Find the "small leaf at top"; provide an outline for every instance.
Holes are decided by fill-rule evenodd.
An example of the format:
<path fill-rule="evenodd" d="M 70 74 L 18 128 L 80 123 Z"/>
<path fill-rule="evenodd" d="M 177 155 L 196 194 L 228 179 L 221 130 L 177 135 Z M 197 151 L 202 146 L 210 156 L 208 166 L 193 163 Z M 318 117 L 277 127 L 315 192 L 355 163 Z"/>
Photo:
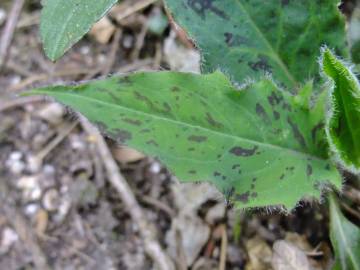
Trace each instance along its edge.
<path fill-rule="evenodd" d="M 41 37 L 46 55 L 52 60 L 54 61 L 59 58 L 73 45 L 83 36 L 88 32 L 93 24 L 105 15 L 108 10 L 118 1 L 116 0 L 45 0 L 41 15 L 41 22 L 40 27 Z"/>
<path fill-rule="evenodd" d="M 327 123 L 327 129 L 328 139 L 333 150 L 340 159 L 341 163 L 349 169 L 353 171 L 360 171 L 360 85 L 358 79 L 344 63 L 335 57 L 329 49 L 324 49 L 322 57 L 322 67 L 324 72 L 331 80 L 330 102 L 332 111 Z"/>
<path fill-rule="evenodd" d="M 246 79 L 260 79 L 265 72 L 273 74 L 274 79 L 293 90 L 301 83 L 314 78 L 316 83 L 320 79 L 317 61 L 319 49 L 324 43 L 336 49 L 337 54 L 348 56 L 346 45 L 345 22 L 337 7 L 340 0 L 315 1 L 311 0 L 211 0 L 164 0 L 173 16 L 176 22 L 185 29 L 198 46 L 202 54 L 202 68 L 205 73 L 220 69 L 234 81 L 242 85 Z"/>
<path fill-rule="evenodd" d="M 335 253 L 335 264 L 332 270 L 360 270 L 360 230 L 357 226 L 353 224 L 343 216 L 340 210 L 334 197 L 330 195 L 330 236 L 331 240 Z"/>
<path fill-rule="evenodd" d="M 181 181 L 207 181 L 213 183 L 229 199 L 238 207 L 257 207 L 271 205 L 283 205 L 290 209 L 303 197 L 319 197 L 323 184 L 330 183 L 337 187 L 341 187 L 341 178 L 336 168 L 327 161 L 327 150 L 323 146 L 323 114 L 313 113 L 297 105 L 292 96 L 283 92 L 269 78 L 250 85 L 245 89 L 238 91 L 223 74 L 218 72 L 210 75 L 200 75 L 171 72 L 160 73 L 140 73 L 128 76 L 117 77 L 81 84 L 77 86 L 58 86 L 33 90 L 31 94 L 43 94 L 51 96 L 83 114 L 106 134 L 113 138 L 145 153 L 159 158 Z"/>

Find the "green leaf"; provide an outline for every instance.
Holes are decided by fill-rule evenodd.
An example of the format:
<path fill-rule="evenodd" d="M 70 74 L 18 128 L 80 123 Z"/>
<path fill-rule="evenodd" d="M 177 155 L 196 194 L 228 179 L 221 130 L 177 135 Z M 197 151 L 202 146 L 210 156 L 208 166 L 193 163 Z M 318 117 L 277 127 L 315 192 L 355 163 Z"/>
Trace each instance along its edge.
<path fill-rule="evenodd" d="M 332 148 L 344 166 L 355 172 L 360 170 L 360 86 L 356 77 L 344 63 L 335 57 L 329 49 L 324 49 L 322 57 L 322 64 L 323 72 L 329 77 L 330 81 L 331 90 L 330 90 L 332 110 L 327 123 L 327 129 L 328 139 Z"/>
<path fill-rule="evenodd" d="M 355 63 L 360 63 L 360 3 L 358 0 L 357 2 L 357 6 L 352 13 L 348 28 L 349 28 L 348 32 L 350 47 L 351 45 L 351 51 L 352 61 Z"/>
<path fill-rule="evenodd" d="M 326 183 L 331 183 L 337 187 L 341 186 L 341 179 L 337 170 L 327 160 L 327 150 L 320 146 L 323 140 L 321 125 L 324 117 L 297 106 L 292 96 L 283 92 L 269 79 L 264 79 L 240 91 L 234 88 L 225 76 L 218 72 L 208 75 L 200 75 L 171 72 L 140 73 L 129 76 L 111 78 L 87 83 L 76 86 L 59 86 L 33 90 L 31 94 L 43 94 L 51 96 L 83 114 L 110 137 L 158 158 L 182 181 L 207 181 L 212 183 L 239 207 L 256 207 L 281 204 L 290 209 L 303 197 L 319 197 L 321 188 Z"/>
<path fill-rule="evenodd" d="M 228 0 L 224 1 L 218 0 L 165 0 L 167 7 L 172 13 L 176 22 L 185 29 L 198 46 L 202 54 L 202 68 L 204 72 L 210 72 L 219 69 L 232 78 L 235 82 L 243 84 L 246 79 L 260 79 L 264 73 L 272 73 L 275 80 L 294 90 L 299 84 L 315 77 L 318 82 L 319 76 L 317 61 L 320 48 L 324 43 L 335 49 L 338 54 L 347 56 L 345 27 L 344 18 L 339 12 L 337 6 L 340 0 L 328 0 L 324 1 L 304 0 L 300 1 L 292 0 Z"/>
<path fill-rule="evenodd" d="M 345 218 L 342 214 L 340 210 L 334 197 L 330 195 L 330 236 L 331 240 L 335 253 L 335 260 L 334 270 L 360 270 L 360 229 Z"/>
<path fill-rule="evenodd" d="M 48 57 L 53 61 L 61 57 L 67 50 L 84 36 L 90 29 L 93 24 L 105 15 L 108 10 L 118 1 L 116 0 L 45 0 L 41 16 L 40 32 L 45 52 Z"/>

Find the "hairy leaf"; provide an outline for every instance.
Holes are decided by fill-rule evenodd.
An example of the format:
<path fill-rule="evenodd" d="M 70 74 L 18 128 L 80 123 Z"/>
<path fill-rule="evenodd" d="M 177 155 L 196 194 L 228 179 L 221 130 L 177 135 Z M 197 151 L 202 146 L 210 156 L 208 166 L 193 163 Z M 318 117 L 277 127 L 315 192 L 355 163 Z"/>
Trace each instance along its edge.
<path fill-rule="evenodd" d="M 331 80 L 331 103 L 332 111 L 327 124 L 327 130 L 328 138 L 333 149 L 345 166 L 350 169 L 356 171 L 360 171 L 360 85 L 356 77 L 346 65 L 334 56 L 329 49 L 325 49 L 322 58 L 322 67 L 324 72 Z"/>
<path fill-rule="evenodd" d="M 355 270 L 360 270 L 360 229 L 345 218 L 338 207 L 337 203 L 334 197 L 330 195 L 330 236 L 331 240 L 335 253 L 335 257 L 336 261 L 333 270 L 344 270 L 348 269 Z"/>
<path fill-rule="evenodd" d="M 104 133 L 117 140 L 158 158 L 168 166 L 174 174 L 184 181 L 208 181 L 212 183 L 239 207 L 256 207 L 282 204 L 289 208 L 293 207 L 299 199 L 305 196 L 319 197 L 321 186 L 329 182 L 339 187 L 341 180 L 336 168 L 328 163 L 326 150 L 322 146 L 324 137 L 321 130 L 323 118 L 298 106 L 291 96 L 279 90 L 271 80 L 264 79 L 240 91 L 236 90 L 222 73 L 217 72 L 210 75 L 198 75 L 169 72 L 159 73 L 140 73 L 129 76 L 111 78 L 87 83 L 76 86 L 59 86 L 33 90 L 31 94 L 43 94 L 51 96 L 83 114 L 100 127 Z"/>
<path fill-rule="evenodd" d="M 88 32 L 93 23 L 97 21 L 106 14 L 106 12 L 118 1 L 116 0 L 45 0 L 41 16 L 40 30 L 45 52 L 50 59 L 54 61 L 60 57 L 74 44 L 84 35 Z"/>
<path fill-rule="evenodd" d="M 339 0 L 318 1 L 308 0 L 299 1 L 293 0 L 225 0 L 165 0 L 176 21 L 185 29 L 198 46 L 202 53 L 202 67 L 204 72 L 210 72 L 219 69 L 230 76 L 236 82 L 242 84 L 246 78 L 259 79 L 265 73 L 272 73 L 275 80 L 294 90 L 297 85 L 313 77 L 319 80 L 317 60 L 320 46 L 327 44 L 336 50 L 338 54 L 347 56 L 345 27 L 344 20 L 337 7 Z"/>

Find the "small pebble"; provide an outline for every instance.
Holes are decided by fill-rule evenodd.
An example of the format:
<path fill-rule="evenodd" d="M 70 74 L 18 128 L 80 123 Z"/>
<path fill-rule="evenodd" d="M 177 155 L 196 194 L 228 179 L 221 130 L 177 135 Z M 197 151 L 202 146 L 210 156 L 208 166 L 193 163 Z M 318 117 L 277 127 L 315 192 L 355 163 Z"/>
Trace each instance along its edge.
<path fill-rule="evenodd" d="M 161 169 L 161 165 L 157 162 L 153 162 L 150 167 L 149 169 L 151 173 L 157 174 L 159 173 Z"/>
<path fill-rule="evenodd" d="M 42 202 L 43 207 L 47 210 L 50 211 L 54 211 L 58 209 L 60 202 L 60 197 L 58 192 L 56 189 L 52 188 L 47 191 L 46 192 L 43 197 Z"/>
<path fill-rule="evenodd" d="M 35 215 L 39 209 L 39 205 L 35 203 L 33 203 L 26 205 L 24 208 L 24 212 L 26 216 L 31 217 Z"/>
<path fill-rule="evenodd" d="M 8 252 L 14 243 L 18 241 L 19 238 L 17 234 L 13 229 L 9 227 L 5 227 L 2 232 L 0 248 L 0 254 L 4 254 Z"/>

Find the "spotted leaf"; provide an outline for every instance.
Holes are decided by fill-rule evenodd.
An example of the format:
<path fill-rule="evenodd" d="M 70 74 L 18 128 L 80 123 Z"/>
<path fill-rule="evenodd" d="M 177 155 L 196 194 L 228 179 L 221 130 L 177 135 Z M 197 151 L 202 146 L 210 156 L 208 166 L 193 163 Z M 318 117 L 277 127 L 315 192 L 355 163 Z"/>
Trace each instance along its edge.
<path fill-rule="evenodd" d="M 44 5 L 41 15 L 41 22 L 40 27 L 41 37 L 46 55 L 52 60 L 56 60 L 60 57 L 74 44 L 84 35 L 88 32 L 93 23 L 99 20 L 118 0 L 73 0 L 69 1 L 59 0 L 47 0 L 43 1 Z"/>
<path fill-rule="evenodd" d="M 44 94 L 50 96 L 80 112 L 99 127 L 104 133 L 118 141 L 140 150 L 159 159 L 182 181 L 207 181 L 213 184 L 238 207 L 257 207 L 271 205 L 283 205 L 290 209 L 304 196 L 319 197 L 322 188 L 327 182 L 339 187 L 341 180 L 337 170 L 328 162 L 326 148 L 321 146 L 324 137 L 318 127 L 322 115 L 305 109 L 297 104 L 293 97 L 279 89 L 271 80 L 265 79 L 250 85 L 240 91 L 234 88 L 228 79 L 220 72 L 207 75 L 186 74 L 173 72 L 139 73 L 128 76 L 116 77 L 82 84 L 75 86 L 57 86 L 33 90 L 31 94 Z"/>
<path fill-rule="evenodd" d="M 349 169 L 355 171 L 360 171 L 360 85 L 358 79 L 344 63 L 335 57 L 329 49 L 324 49 L 322 59 L 322 67 L 324 72 L 330 81 L 330 100 L 332 111 L 327 123 L 327 132 L 329 141 L 333 151 L 335 152 L 342 164 L 346 166 Z"/>
<path fill-rule="evenodd" d="M 345 27 L 344 20 L 337 7 L 339 0 L 316 1 L 312 0 L 225 0 L 165 0 L 167 7 L 174 17 L 175 21 L 184 28 L 197 45 L 202 53 L 202 68 L 205 73 L 220 69 L 238 83 L 242 84 L 247 79 L 260 79 L 265 72 L 273 74 L 275 80 L 285 85 L 291 90 L 295 90 L 298 85 L 311 78 L 316 78 L 316 83 L 320 77 L 317 61 L 320 46 L 327 44 L 332 47 L 341 55 L 347 55 Z"/>

